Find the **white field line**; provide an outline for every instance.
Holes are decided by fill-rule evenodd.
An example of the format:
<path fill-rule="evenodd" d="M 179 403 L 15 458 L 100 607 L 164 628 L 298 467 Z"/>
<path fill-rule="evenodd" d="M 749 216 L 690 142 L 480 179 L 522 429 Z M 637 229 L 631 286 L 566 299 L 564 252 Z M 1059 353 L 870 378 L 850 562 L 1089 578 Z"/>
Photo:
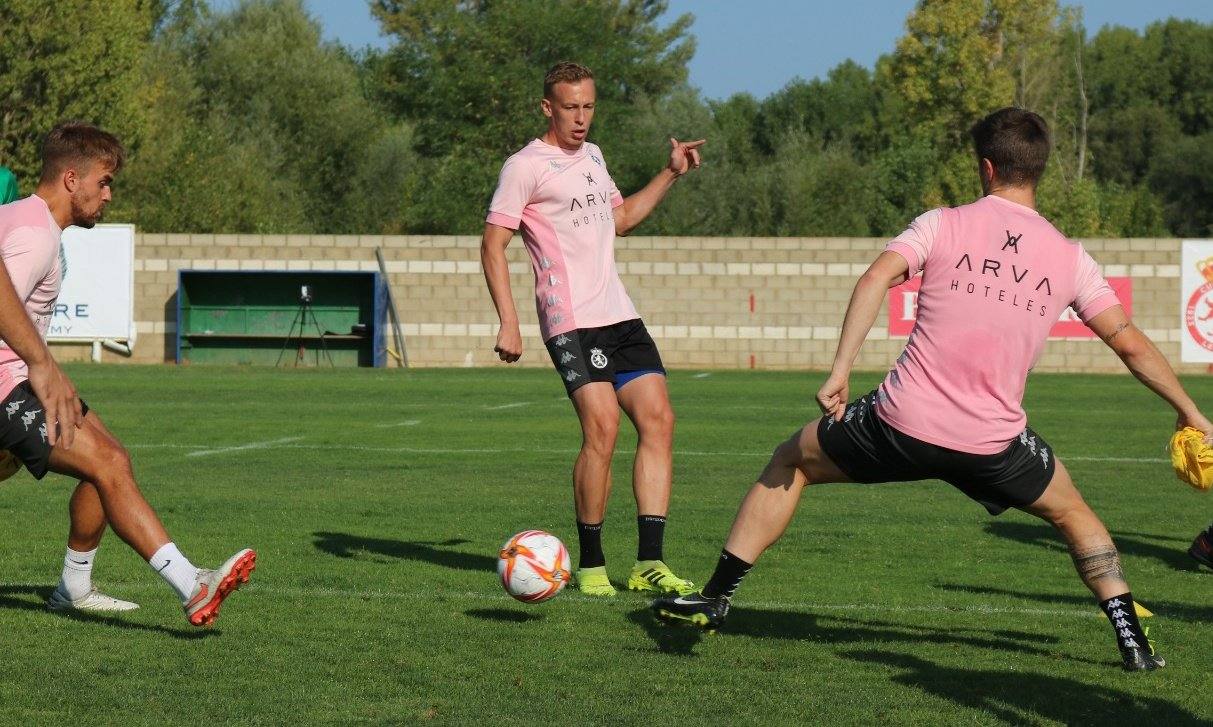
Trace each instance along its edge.
<path fill-rule="evenodd" d="M 1059 609 L 1024 607 L 1005 607 L 976 604 L 966 605 L 950 605 L 939 603 L 907 605 L 892 605 L 876 603 L 852 603 L 832 604 L 803 601 L 781 602 L 745 602 L 737 604 L 743 609 L 749 608 L 767 610 L 859 612 L 898 613 L 971 614 L 983 615 L 998 614 L 1046 615 L 1082 618 L 1102 618 L 1102 613 L 1093 606 L 1089 609 Z M 311 588 L 272 586 L 251 583 L 240 588 L 242 592 L 263 594 L 270 596 L 367 600 L 396 600 L 437 602 L 450 599 L 518 604 L 515 600 L 500 591 L 467 591 L 463 592 L 364 590 L 329 588 Z M 113 592 L 129 591 L 169 593 L 163 584 L 146 582 L 135 583 L 109 582 L 107 589 Z M 603 598 L 584 595 L 574 591 L 566 591 L 560 595 L 561 601 L 603 604 Z M 495 577 L 491 572 L 485 571 L 486 577 Z M 615 599 L 612 604 L 621 602 Z"/>
<path fill-rule="evenodd" d="M 552 454 L 578 454 L 579 448 L 546 448 L 524 447 L 500 448 L 434 448 L 412 447 L 384 447 L 342 444 L 293 444 L 303 437 L 293 437 L 280 440 L 207 450 L 204 445 L 190 444 L 147 443 L 126 445 L 128 449 L 177 449 L 200 450 L 186 453 L 186 457 L 249 450 L 304 450 L 349 451 L 412 454 L 504 454 L 523 453 Z M 1164 458 L 1141 458 L 1094 456 L 1064 456 L 1060 458 L 1063 462 L 1167 463 L 1171 460 Z M 770 457 L 769 453 L 760 449 L 749 451 L 703 451 L 678 449 L 673 453 L 677 456 L 732 457 Z M 636 451 L 627 449 L 616 449 L 616 454 L 629 455 Z"/>
<path fill-rule="evenodd" d="M 709 372 L 705 372 L 701 373 L 695 374 L 691 378 L 698 379 L 702 379 L 710 377 L 712 374 Z"/>
<path fill-rule="evenodd" d="M 420 424 L 420 420 L 406 420 L 401 422 L 382 424 L 376 425 L 376 428 L 384 428 L 407 427 L 415 426 Z"/>
<path fill-rule="evenodd" d="M 506 404 L 491 406 L 484 406 L 483 409 L 487 411 L 494 411 L 503 410 L 522 407 L 531 404 L 528 402 L 523 402 L 515 402 Z"/>
<path fill-rule="evenodd" d="M 304 437 L 296 436 L 261 442 L 256 442 L 243 445 L 210 449 L 201 449 L 196 451 L 188 452 L 185 456 L 192 457 L 203 456 L 249 450 L 262 449 L 270 449 L 301 440 Z"/>

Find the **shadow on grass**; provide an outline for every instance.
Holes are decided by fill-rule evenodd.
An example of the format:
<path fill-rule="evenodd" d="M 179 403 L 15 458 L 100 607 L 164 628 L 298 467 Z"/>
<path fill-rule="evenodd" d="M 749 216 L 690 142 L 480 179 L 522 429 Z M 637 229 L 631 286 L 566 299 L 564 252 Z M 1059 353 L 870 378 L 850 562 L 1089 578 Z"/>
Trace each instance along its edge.
<path fill-rule="evenodd" d="M 1119 531 L 1111 533 L 1119 551 L 1123 554 L 1138 557 L 1155 559 L 1176 570 L 1187 571 L 1197 570 L 1199 565 L 1186 554 L 1186 541 L 1175 537 L 1133 532 Z M 1025 544 L 1051 548 L 1068 555 L 1067 547 L 1060 536 L 1051 526 L 1041 523 L 1006 521 L 992 521 L 985 524 L 986 533 Z M 1176 542 L 1176 545 L 1161 545 L 1154 541 Z"/>
<path fill-rule="evenodd" d="M 734 608 L 717 636 L 707 638 L 738 636 L 772 639 L 776 638 L 813 641 L 835 644 L 885 642 L 913 644 L 931 644 L 980 648 L 1058 658 L 1081 663 L 1115 665 L 1117 661 L 1097 662 L 1066 655 L 1044 647 L 1059 642 L 1054 636 L 1009 630 L 991 630 L 951 626 L 944 628 L 787 610 Z M 641 627 L 662 653 L 685 656 L 694 655 L 693 649 L 705 635 L 700 629 L 664 625 L 656 620 L 648 609 L 639 609 L 629 613 L 629 619 Z"/>
<path fill-rule="evenodd" d="M 1093 596 L 1087 593 L 1077 594 L 1054 594 L 1035 592 L 1029 592 L 979 585 L 969 585 L 950 583 L 939 583 L 932 587 L 947 591 L 1015 598 L 1034 601 L 1044 604 L 1056 606 L 1060 604 L 1079 606 L 1090 609 L 1093 617 L 1101 616 Z M 1200 606 L 1153 599 L 1146 595 L 1135 593 L 1135 599 L 1159 616 L 1172 617 L 1192 621 L 1213 622 L 1213 606 Z M 1075 585 L 1080 588 L 1076 576 L 1075 576 Z"/>
<path fill-rule="evenodd" d="M 188 630 L 134 622 L 119 617 L 74 611 L 49 612 L 46 607 L 46 602 L 54 588 L 46 586 L 20 585 L 0 585 L 0 608 L 35 611 L 43 613 L 52 618 L 66 618 L 78 622 L 161 634 L 184 640 L 196 640 L 220 635 L 220 630 L 195 628 Z M 33 600 L 21 596 L 35 596 Z"/>
<path fill-rule="evenodd" d="M 1012 724 L 1034 723 L 1045 720 L 1068 724 L 1150 724 L 1174 726 L 1210 724 L 1179 706 L 1159 698 L 1141 696 L 1072 679 L 1024 671 L 1001 671 L 944 667 L 915 656 L 874 650 L 842 651 L 839 656 L 850 660 L 883 665 L 901 671 L 890 680 L 923 691 Z"/>
<path fill-rule="evenodd" d="M 365 553 L 423 562 L 458 570 L 486 571 L 493 572 L 497 566 L 497 557 L 478 554 L 471 554 L 447 549 L 452 546 L 461 545 L 470 541 L 463 539 L 450 539 L 438 542 L 430 541 L 414 542 L 358 536 L 344 533 L 315 532 L 315 547 L 336 557 L 351 558 L 360 553 Z"/>
<path fill-rule="evenodd" d="M 464 612 L 465 615 L 482 620 L 504 623 L 525 623 L 541 619 L 541 615 L 516 610 L 499 608 L 482 608 L 480 609 L 471 609 Z"/>

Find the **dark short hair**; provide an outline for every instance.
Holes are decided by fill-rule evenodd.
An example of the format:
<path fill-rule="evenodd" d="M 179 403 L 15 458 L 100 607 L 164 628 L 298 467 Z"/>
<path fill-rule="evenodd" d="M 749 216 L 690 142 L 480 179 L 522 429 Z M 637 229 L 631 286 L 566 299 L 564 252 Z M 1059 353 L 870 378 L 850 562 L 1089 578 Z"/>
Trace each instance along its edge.
<path fill-rule="evenodd" d="M 115 172 L 121 169 L 125 161 L 126 152 L 119 140 L 113 135 L 89 123 L 78 121 L 66 121 L 58 124 L 47 134 L 42 144 L 42 159 L 41 182 L 49 182 L 69 168 L 75 168 L 81 172 L 98 162 L 104 163 Z"/>
<path fill-rule="evenodd" d="M 558 83 L 565 82 L 574 82 L 586 79 L 593 79 L 593 74 L 589 68 L 578 63 L 566 61 L 562 61 L 551 67 L 545 75 L 543 92 L 545 98 L 551 99 L 553 87 Z"/>
<path fill-rule="evenodd" d="M 1051 141 L 1048 126 L 1044 119 L 1036 113 L 1020 108 L 1008 107 L 993 112 L 973 126 L 970 132 L 978 159 L 989 159 L 993 164 L 996 177 L 999 181 L 1015 185 L 1036 185 L 1044 171 L 1051 148 Z"/>

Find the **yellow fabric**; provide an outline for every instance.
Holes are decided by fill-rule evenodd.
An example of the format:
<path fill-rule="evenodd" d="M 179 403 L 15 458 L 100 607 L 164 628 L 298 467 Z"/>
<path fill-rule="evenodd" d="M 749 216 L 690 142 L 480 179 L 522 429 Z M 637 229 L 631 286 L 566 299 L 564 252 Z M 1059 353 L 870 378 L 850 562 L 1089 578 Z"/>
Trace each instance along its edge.
<path fill-rule="evenodd" d="M 1200 491 L 1208 491 L 1213 485 L 1213 447 L 1204 443 L 1204 433 L 1192 427 L 1187 427 L 1177 431 L 1170 441 L 1169 448 L 1173 467 L 1178 478 Z"/>

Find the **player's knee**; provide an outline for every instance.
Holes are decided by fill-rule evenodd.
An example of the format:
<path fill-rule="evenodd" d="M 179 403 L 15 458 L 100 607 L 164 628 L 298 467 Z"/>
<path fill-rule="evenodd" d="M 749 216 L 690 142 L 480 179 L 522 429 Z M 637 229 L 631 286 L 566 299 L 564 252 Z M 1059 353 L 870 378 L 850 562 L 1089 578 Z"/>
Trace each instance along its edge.
<path fill-rule="evenodd" d="M 113 487 L 133 484 L 132 467 L 129 453 L 122 445 L 115 442 L 108 442 L 100 447 L 94 462 L 97 471 L 96 484 L 100 486 Z"/>
<path fill-rule="evenodd" d="M 586 445 L 592 449 L 608 451 L 613 450 L 619 427 L 618 412 L 604 412 L 590 415 L 583 419 L 583 432 Z"/>
<path fill-rule="evenodd" d="M 654 437 L 671 438 L 673 434 L 675 423 L 675 418 L 672 408 L 665 406 L 646 413 L 643 426 L 641 428 L 643 434 Z"/>

